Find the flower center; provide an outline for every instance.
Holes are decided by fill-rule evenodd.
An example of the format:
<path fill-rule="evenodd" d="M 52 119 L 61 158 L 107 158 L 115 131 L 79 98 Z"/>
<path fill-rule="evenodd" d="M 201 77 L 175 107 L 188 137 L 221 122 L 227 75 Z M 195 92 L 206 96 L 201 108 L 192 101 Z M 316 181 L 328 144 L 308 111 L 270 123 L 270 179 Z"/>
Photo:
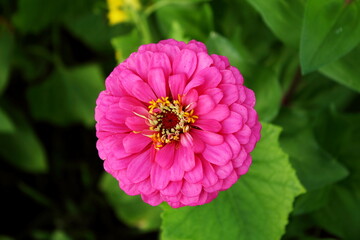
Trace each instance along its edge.
<path fill-rule="evenodd" d="M 165 144 L 180 140 L 180 134 L 190 131 L 191 125 L 199 117 L 193 114 L 193 110 L 189 110 L 181 104 L 181 97 L 179 96 L 177 100 L 171 100 L 167 97 L 160 98 L 155 101 L 153 100 L 148 103 L 150 103 L 149 107 L 148 105 L 149 111 L 148 123 L 153 134 L 147 136 L 153 140 L 154 146 L 156 149 L 160 149 Z"/>

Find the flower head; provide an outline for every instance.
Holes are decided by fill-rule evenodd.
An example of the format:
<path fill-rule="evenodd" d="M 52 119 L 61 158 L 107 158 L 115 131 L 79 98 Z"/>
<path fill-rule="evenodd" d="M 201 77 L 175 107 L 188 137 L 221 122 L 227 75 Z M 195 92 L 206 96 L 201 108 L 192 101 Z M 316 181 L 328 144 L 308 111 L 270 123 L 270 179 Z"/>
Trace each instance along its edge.
<path fill-rule="evenodd" d="M 115 68 L 106 80 L 106 90 L 100 93 L 95 112 L 97 136 L 97 146 L 100 156 L 104 161 L 104 168 L 119 181 L 120 188 L 130 195 L 141 195 L 143 200 L 152 205 L 157 205 L 166 200 L 171 207 L 192 206 L 208 203 L 216 197 L 219 191 L 226 190 L 234 184 L 240 176 L 247 172 L 252 161 L 250 153 L 259 139 L 261 127 L 254 109 L 255 99 L 254 92 L 243 85 L 243 78 L 238 69 L 230 65 L 226 57 L 215 55 L 209 55 L 204 44 L 193 40 L 187 44 L 170 39 L 154 44 L 143 45 L 127 59 Z"/>

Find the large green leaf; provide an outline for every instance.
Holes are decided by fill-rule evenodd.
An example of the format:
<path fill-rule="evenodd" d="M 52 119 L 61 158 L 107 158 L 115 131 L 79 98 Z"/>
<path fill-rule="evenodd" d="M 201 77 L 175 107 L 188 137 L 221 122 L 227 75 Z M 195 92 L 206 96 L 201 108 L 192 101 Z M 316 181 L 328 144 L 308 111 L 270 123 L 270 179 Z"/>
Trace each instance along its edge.
<path fill-rule="evenodd" d="M 315 138 L 311 128 L 311 122 L 306 112 L 301 110 L 290 110 L 284 109 L 276 122 L 280 125 L 284 127 L 284 131 L 280 138 L 281 145 L 286 152 L 289 153 L 291 162 L 297 172 L 299 178 L 308 191 L 321 188 L 339 181 L 340 180 L 345 178 L 348 174 L 348 170 L 319 145 Z"/>
<path fill-rule="evenodd" d="M 91 64 L 69 69 L 62 69 L 55 72 L 51 75 L 51 77 L 41 84 L 30 88 L 28 92 L 28 97 L 32 114 L 36 119 L 49 121 L 56 124 L 65 125 L 72 123 L 80 122 L 88 126 L 93 126 L 94 122 L 94 111 L 96 98 L 100 92 L 104 88 L 103 83 L 104 79 L 100 67 L 97 65 Z"/>
<path fill-rule="evenodd" d="M 25 116 L 23 116 L 20 112 L 13 108 L 8 111 L 14 124 L 15 130 L 10 133 L 0 133 L 0 154 L 6 162 L 24 171 L 35 173 L 41 173 L 47 171 L 47 163 L 44 149 L 40 141 L 35 134 L 30 125 L 26 120 Z"/>
<path fill-rule="evenodd" d="M 297 47 L 299 43 L 302 23 L 302 17 L 303 19 L 305 0 L 293 0 L 289 1 L 283 0 L 247 0 L 261 15 L 265 22 L 274 33 L 281 40 L 290 46 Z"/>
<path fill-rule="evenodd" d="M 303 25 L 300 48 L 300 60 L 303 73 L 308 73 L 336 60 L 346 54 L 358 44 L 360 40 L 360 1 L 324 0 L 308 0 L 306 6 Z"/>
<path fill-rule="evenodd" d="M 106 197 L 108 201 L 113 208 L 118 218 L 122 221 L 130 226 L 135 227 L 143 231 L 149 231 L 158 229 L 161 221 L 160 217 L 161 209 L 158 207 L 153 207 L 145 203 L 141 200 L 140 196 L 129 196 L 122 191 L 119 187 L 119 184 L 115 178 L 108 174 L 104 174 L 100 182 L 100 186 Z"/>
<path fill-rule="evenodd" d="M 295 197 L 304 192 L 304 190 L 297 178 L 294 170 L 289 163 L 287 155 L 279 148 L 278 139 L 281 129 L 269 124 L 263 124 L 262 137 L 252 154 L 253 158 L 253 164 L 250 169 L 249 173 L 244 176 L 230 189 L 220 193 L 219 197 L 212 202 L 203 206 L 191 207 L 184 207 L 177 209 L 166 207 L 163 215 L 162 236 L 162 240 L 192 239 L 203 240 L 201 239 L 212 240 L 224 239 L 229 240 L 239 240 L 280 239 L 285 230 L 285 226 L 288 220 L 288 215 L 292 209 L 292 204 Z"/>
<path fill-rule="evenodd" d="M 360 46 L 359 46 L 345 56 L 335 62 L 329 64 L 320 69 L 320 72 L 337 82 L 359 92 L 360 92 L 360 68 L 357 66 L 360 61 Z"/>
<path fill-rule="evenodd" d="M 326 115 L 326 121 L 319 120 L 317 127 L 317 136 L 322 145 L 342 162 L 349 169 L 350 175 L 343 181 L 335 185 L 330 193 L 330 197 L 327 205 L 317 212 L 315 215 L 317 222 L 328 231 L 344 239 L 355 240 L 360 239 L 360 228 L 358 227 L 360 222 L 360 207 L 359 203 L 360 199 L 360 153 L 359 149 L 360 143 L 360 114 L 346 114 L 333 112 Z"/>
<path fill-rule="evenodd" d="M 1 48 L 0 53 L 0 96 L 7 84 L 10 70 L 10 66 L 12 53 L 14 45 L 14 41 L 13 36 L 0 24 L 0 44 Z"/>

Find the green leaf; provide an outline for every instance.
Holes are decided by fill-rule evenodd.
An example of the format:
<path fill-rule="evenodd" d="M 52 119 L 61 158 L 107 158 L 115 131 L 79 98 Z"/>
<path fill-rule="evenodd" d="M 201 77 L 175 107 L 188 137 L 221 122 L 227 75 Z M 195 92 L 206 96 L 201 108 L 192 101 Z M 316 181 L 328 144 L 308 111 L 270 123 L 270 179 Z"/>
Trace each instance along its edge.
<path fill-rule="evenodd" d="M 0 44 L 1 48 L 0 55 L 0 95 L 4 90 L 8 81 L 8 79 L 10 71 L 10 66 L 12 55 L 14 45 L 14 41 L 13 37 L 10 32 L 9 32 L 2 26 L 0 21 Z"/>
<path fill-rule="evenodd" d="M 327 206 L 322 209 L 315 214 L 316 219 L 322 227 L 323 227 L 328 231 L 339 236 L 343 239 L 352 240 L 356 240 L 360 239 L 360 230 L 359 226 L 360 220 L 360 207 L 359 203 L 360 197 L 360 190 L 359 183 L 357 182 L 350 185 L 336 185 L 330 194 L 331 197 Z"/>
<path fill-rule="evenodd" d="M 297 47 L 299 43 L 302 23 L 302 17 L 303 19 L 305 0 L 293 0 L 289 1 L 269 0 L 264 1 L 262 0 L 248 0 L 248 3 L 252 5 L 261 15 L 265 22 L 278 38 L 285 43 L 293 47 Z"/>
<path fill-rule="evenodd" d="M 334 61 L 346 54 L 358 44 L 360 40 L 360 1 L 324 0 L 308 0 L 306 6 L 303 26 L 300 47 L 300 60 L 302 68 L 302 72 L 305 74 L 318 69 L 318 68 Z"/>
<path fill-rule="evenodd" d="M 143 231 L 150 231 L 159 229 L 161 219 L 160 218 L 161 209 L 158 207 L 153 207 L 147 204 L 142 201 L 140 196 L 130 196 L 126 194 L 119 188 L 119 184 L 115 178 L 108 174 L 104 174 L 100 182 L 100 187 L 107 199 L 109 203 L 113 208 L 118 218 L 125 223 L 131 227 L 135 227 Z"/>
<path fill-rule="evenodd" d="M 15 129 L 14 125 L 12 121 L 8 116 L 6 112 L 2 109 L 0 107 L 0 133 L 11 133 L 15 131 Z"/>
<path fill-rule="evenodd" d="M 329 64 L 321 68 L 320 72 L 333 80 L 350 88 L 359 92 L 360 92 L 360 68 L 357 66 L 360 61 L 360 46 L 359 46 L 345 56 L 335 62 Z"/>
<path fill-rule="evenodd" d="M 169 32 L 174 36 L 173 27 L 174 22 L 180 24 L 185 31 L 184 35 L 189 38 L 196 39 L 200 41 L 204 41 L 207 37 L 209 32 L 213 29 L 213 20 L 212 11 L 210 5 L 206 3 L 198 3 L 203 1 L 195 0 L 179 1 L 157 0 L 156 4 L 162 6 L 157 8 L 156 15 L 160 29 L 165 38 L 169 38 Z"/>
<path fill-rule="evenodd" d="M 41 173 L 46 172 L 48 168 L 44 149 L 40 141 L 35 134 L 30 125 L 26 120 L 24 116 L 18 111 L 13 108 L 6 111 L 10 113 L 11 118 L 15 126 L 15 131 L 10 133 L 0 133 L 0 154 L 6 162 L 24 171 L 34 173 Z"/>
<path fill-rule="evenodd" d="M 66 19 L 66 25 L 69 30 L 78 38 L 82 40 L 85 44 L 94 49 L 101 52 L 111 49 L 110 40 L 111 28 L 110 28 L 106 19 L 100 13 L 86 12 L 86 14 L 80 15 L 76 15 L 75 17 Z"/>
<path fill-rule="evenodd" d="M 345 178 L 348 174 L 347 169 L 327 152 L 323 149 L 320 146 L 316 140 L 312 131 L 310 121 L 307 113 L 301 110 L 283 110 L 276 122 L 284 127 L 284 131 L 280 138 L 280 142 L 283 149 L 290 155 L 290 159 L 292 164 L 296 170 L 299 178 L 308 191 L 321 188 L 339 181 Z"/>
<path fill-rule="evenodd" d="M 358 146 L 360 146 L 360 114 L 344 114 L 333 111 L 326 115 L 327 122 L 320 119 L 317 124 L 317 135 L 321 143 L 349 169 L 350 175 L 343 181 L 335 185 L 330 193 L 330 197 L 327 205 L 315 214 L 316 219 L 320 225 L 330 232 L 337 235 L 343 239 L 355 240 L 360 239 L 360 231 L 359 227 L 360 217 L 360 207 L 359 203 L 360 197 L 360 152 Z"/>
<path fill-rule="evenodd" d="M 239 53 L 239 52 L 228 39 L 215 32 L 211 32 L 209 37 L 206 43 L 207 48 L 210 54 L 215 54 L 225 56 L 229 59 L 231 65 L 235 66 L 241 69 L 245 68 L 247 67 L 245 59 L 243 55 L 244 54 Z"/>
<path fill-rule="evenodd" d="M 244 239 L 248 240 L 269 239 L 280 239 L 285 230 L 285 226 L 287 223 L 288 215 L 291 211 L 294 198 L 298 195 L 304 192 L 304 190 L 297 178 L 294 170 L 289 163 L 287 155 L 279 148 L 278 139 L 281 130 L 277 127 L 263 123 L 262 138 L 258 143 L 252 154 L 253 158 L 253 164 L 248 173 L 244 176 L 230 189 L 220 193 L 218 198 L 206 205 L 193 207 L 184 207 L 177 209 L 166 207 L 163 215 L 162 236 L 162 240 L 192 239 L 203 240 L 216 240 L 220 239 L 233 240 Z"/>
<path fill-rule="evenodd" d="M 90 64 L 68 69 L 61 69 L 55 72 L 44 82 L 36 86 L 32 87 L 28 90 L 28 98 L 32 114 L 36 119 L 48 121 L 60 125 L 66 125 L 80 122 L 87 126 L 91 127 L 95 124 L 94 113 L 96 99 L 100 91 L 104 89 L 104 78 L 99 66 L 94 64 Z"/>
<path fill-rule="evenodd" d="M 282 96 L 282 92 L 278 77 L 276 73 L 271 69 L 266 67 L 262 67 L 255 71 L 254 71 L 253 75 L 247 79 L 245 79 L 245 85 L 254 91 L 256 95 L 256 103 L 255 108 L 259 114 L 259 118 L 263 121 L 269 122 L 275 118 L 278 113 L 280 109 Z"/>
<path fill-rule="evenodd" d="M 136 51 L 140 45 L 141 43 L 141 39 L 139 38 L 139 34 L 137 30 L 135 29 L 134 28 L 131 32 L 115 37 L 111 39 L 111 43 L 116 53 L 116 58 L 119 63 L 123 61 L 130 56 L 131 53 Z"/>
<path fill-rule="evenodd" d="M 41 0 L 19 0 L 17 12 L 13 16 L 13 23 L 21 32 L 26 33 L 37 33 L 43 30 L 50 25 L 55 23 L 59 23 L 68 18 L 74 16 L 79 15 L 85 11 L 89 11 L 92 6 L 93 8 L 93 0 L 79 0 L 75 1 L 71 0 L 59 0 L 55 1 Z"/>

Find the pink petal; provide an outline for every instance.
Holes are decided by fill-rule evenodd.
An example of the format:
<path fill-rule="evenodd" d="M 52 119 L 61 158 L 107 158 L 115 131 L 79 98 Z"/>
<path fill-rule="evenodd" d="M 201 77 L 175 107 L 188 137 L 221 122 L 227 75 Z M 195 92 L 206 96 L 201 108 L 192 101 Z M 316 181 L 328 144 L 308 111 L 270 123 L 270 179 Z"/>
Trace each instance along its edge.
<path fill-rule="evenodd" d="M 258 116 L 256 112 L 253 108 L 249 108 L 247 109 L 248 111 L 248 121 L 246 122 L 249 127 L 252 128 L 258 121 Z"/>
<path fill-rule="evenodd" d="M 203 174 L 202 185 L 205 187 L 209 187 L 215 184 L 218 180 L 218 178 L 213 167 L 210 163 L 205 160 L 202 160 L 203 170 Z"/>
<path fill-rule="evenodd" d="M 109 106 L 106 113 L 105 114 L 106 119 L 107 119 L 114 123 L 121 124 L 125 123 L 126 118 L 132 116 L 132 113 L 128 111 L 125 111 L 118 106 L 118 104 L 114 104 Z"/>
<path fill-rule="evenodd" d="M 235 171 L 232 171 L 230 175 L 225 179 L 224 178 L 222 189 L 219 190 L 225 190 L 229 188 L 234 184 L 235 184 L 238 179 L 238 177 Z"/>
<path fill-rule="evenodd" d="M 154 68 L 150 70 L 148 74 L 148 82 L 153 91 L 157 96 L 158 98 L 167 96 L 166 87 L 167 82 L 166 81 L 163 70 L 160 68 Z"/>
<path fill-rule="evenodd" d="M 180 191 L 181 190 L 183 181 L 171 181 L 165 188 L 160 191 L 161 193 L 161 194 L 169 196 L 177 196 Z"/>
<path fill-rule="evenodd" d="M 217 88 L 210 88 L 212 89 L 208 89 L 204 91 L 204 94 L 207 95 L 211 96 L 215 103 L 218 104 L 220 102 L 224 95 L 221 89 Z"/>
<path fill-rule="evenodd" d="M 255 105 L 255 95 L 253 91 L 253 90 L 246 88 L 245 87 L 246 99 L 244 103 L 248 104 L 250 107 L 254 107 Z"/>
<path fill-rule="evenodd" d="M 151 185 L 156 189 L 161 190 L 159 189 L 164 189 L 168 184 L 170 180 L 170 176 L 169 171 L 163 168 L 159 165 L 157 164 L 153 164 L 150 175 Z"/>
<path fill-rule="evenodd" d="M 235 112 L 231 112 L 229 117 L 225 119 L 222 123 L 222 128 L 221 132 L 224 133 L 233 133 L 238 131 L 243 127 L 243 123 L 241 115 Z"/>
<path fill-rule="evenodd" d="M 224 141 L 224 139 L 222 135 L 215 133 L 201 130 L 193 129 L 192 130 L 192 135 L 195 137 L 193 138 L 197 137 L 203 141 L 203 142 L 208 144 L 211 145 L 219 145 L 223 143 Z"/>
<path fill-rule="evenodd" d="M 175 152 L 175 144 L 167 144 L 159 150 L 158 150 L 156 154 L 155 160 L 159 165 L 165 169 L 167 169 L 171 167 L 173 165 L 175 156 L 174 154 Z"/>
<path fill-rule="evenodd" d="M 133 71 L 127 70 L 123 70 L 122 72 L 121 70 L 119 77 L 119 81 L 125 90 L 130 94 L 132 94 L 131 90 L 136 82 L 143 82 L 143 80 L 137 75 L 132 72 Z"/>
<path fill-rule="evenodd" d="M 127 60 L 128 68 L 132 70 L 133 72 L 137 72 L 137 73 L 140 77 L 146 81 L 149 68 L 150 62 L 152 58 L 153 53 L 149 51 L 145 51 L 147 52 L 140 52 L 132 54 Z"/>
<path fill-rule="evenodd" d="M 195 89 L 191 89 L 185 96 L 183 96 L 182 100 L 182 104 L 187 107 L 188 110 L 192 110 L 195 106 L 196 108 L 196 102 L 198 99 L 198 94 L 196 90 Z"/>
<path fill-rule="evenodd" d="M 236 169 L 235 170 L 238 175 L 238 176 L 243 175 L 247 173 L 250 166 L 252 162 L 252 158 L 250 154 L 249 153 L 246 159 L 245 158 L 244 164 L 240 167 Z"/>
<path fill-rule="evenodd" d="M 129 165 L 127 169 L 127 176 L 132 182 L 137 183 L 142 181 L 148 177 L 149 177 L 150 172 L 152 164 L 150 160 L 150 151 L 148 150 L 142 153 L 137 155 L 132 161 Z"/>
<path fill-rule="evenodd" d="M 192 170 L 185 173 L 184 178 L 190 183 L 196 183 L 200 182 L 203 178 L 203 169 L 202 164 L 199 158 L 196 157 L 195 160 L 195 166 Z"/>
<path fill-rule="evenodd" d="M 232 84 L 222 84 L 218 86 L 222 91 L 224 95 L 223 100 L 222 98 L 221 103 L 228 105 L 230 105 L 238 100 L 239 96 L 239 92 L 237 86 Z"/>
<path fill-rule="evenodd" d="M 197 205 L 197 203 L 199 199 L 199 195 L 192 197 L 188 197 L 184 195 L 183 195 L 181 199 L 180 198 L 181 203 L 187 206 Z"/>
<path fill-rule="evenodd" d="M 246 149 L 241 149 L 240 153 L 239 154 L 233 161 L 233 166 L 234 168 L 238 168 L 242 166 L 244 162 L 247 157 L 248 153 L 244 150 Z"/>
<path fill-rule="evenodd" d="M 150 64 L 150 69 L 153 68 L 161 68 L 166 77 L 170 75 L 172 70 L 171 68 L 171 65 L 169 57 L 168 58 L 167 54 L 160 52 L 154 52 Z"/>
<path fill-rule="evenodd" d="M 200 116 L 205 114 L 209 112 L 214 109 L 215 105 L 215 103 L 212 98 L 208 95 L 200 95 L 197 103 L 197 107 L 195 109 L 195 114 L 199 115 Z"/>
<path fill-rule="evenodd" d="M 230 147 L 232 151 L 232 158 L 234 158 L 238 156 L 240 152 L 241 148 L 240 144 L 236 137 L 232 134 L 227 134 L 225 135 L 224 136 L 226 141 Z"/>
<path fill-rule="evenodd" d="M 169 58 L 170 62 L 173 62 L 176 56 L 179 55 L 180 51 L 180 49 L 179 47 L 175 45 L 163 44 L 159 44 L 158 47 L 160 52 L 162 52 L 166 54 Z"/>
<path fill-rule="evenodd" d="M 239 143 L 243 145 L 248 143 L 251 135 L 251 129 L 245 124 L 241 130 L 234 134 L 237 139 L 239 142 Z"/>
<path fill-rule="evenodd" d="M 194 153 L 202 153 L 205 148 L 205 143 L 200 139 L 201 138 L 195 135 L 192 135 L 193 139 L 193 143 L 194 145 L 193 147 Z M 191 130 L 194 131 L 194 130 L 195 129 Z"/>
<path fill-rule="evenodd" d="M 198 73 L 200 71 L 205 68 L 210 67 L 210 66 L 213 62 L 212 58 L 209 56 L 207 52 L 201 52 L 197 53 L 198 62 L 197 67 L 194 74 Z"/>
<path fill-rule="evenodd" d="M 190 197 L 194 197 L 199 195 L 202 189 L 202 185 L 199 183 L 190 183 L 186 181 L 183 181 L 183 185 L 181 191 L 185 196 Z"/>
<path fill-rule="evenodd" d="M 201 118 L 197 120 L 196 121 L 193 125 L 198 127 L 202 129 L 201 130 L 213 132 L 219 132 L 221 130 L 222 126 L 218 121 L 211 119 L 203 119 Z"/>
<path fill-rule="evenodd" d="M 187 132 L 185 133 L 183 133 L 180 138 L 181 145 L 184 147 L 191 148 L 193 147 L 193 139 L 191 135 Z"/>
<path fill-rule="evenodd" d="M 230 148 L 226 142 L 223 142 L 222 144 L 214 146 L 208 145 L 206 145 L 205 149 L 202 154 L 204 158 L 205 159 L 210 162 L 217 165 L 224 165 L 228 163 L 232 156 L 232 153 Z"/>
<path fill-rule="evenodd" d="M 129 132 L 130 130 L 125 124 L 121 123 L 115 123 L 107 119 L 103 118 L 100 122 L 97 123 L 96 127 L 98 132 L 101 131 L 115 133 L 122 133 Z"/>
<path fill-rule="evenodd" d="M 187 94 L 190 90 L 199 86 L 203 84 L 205 80 L 202 76 L 197 75 L 195 76 L 189 81 L 184 90 L 184 94 Z"/>
<path fill-rule="evenodd" d="M 152 187 L 151 183 L 149 178 L 146 179 L 138 184 L 138 190 L 143 194 L 148 195 L 153 193 L 157 190 L 156 189 Z"/>
<path fill-rule="evenodd" d="M 133 86 L 132 91 L 133 96 L 142 101 L 147 103 L 151 101 L 151 100 L 155 100 L 157 99 L 154 93 L 148 84 L 144 82 L 136 81 Z"/>
<path fill-rule="evenodd" d="M 180 202 L 179 202 L 182 196 L 182 195 L 183 194 L 179 193 L 173 196 L 169 195 L 161 194 L 161 196 L 163 199 L 163 200 L 168 202 L 170 206 L 174 207 L 174 205 L 178 207 L 180 207 L 174 203 L 182 204 Z M 160 192 L 165 190 L 163 189 L 164 190 L 160 190 Z M 182 186 L 181 184 L 180 186 Z M 182 206 L 184 205 L 180 205 Z"/>
<path fill-rule="evenodd" d="M 204 92 L 206 89 L 215 88 L 220 84 L 222 77 L 219 71 L 216 67 L 209 67 L 202 70 L 198 73 L 197 72 L 197 76 L 204 78 L 204 83 L 201 87 L 203 90 Z"/>
<path fill-rule="evenodd" d="M 216 192 L 220 190 L 221 188 L 222 190 L 223 185 L 223 181 L 224 180 L 220 179 L 213 185 L 208 187 L 204 187 L 204 190 L 209 193 Z"/>
<path fill-rule="evenodd" d="M 130 133 L 130 134 L 126 136 L 123 140 L 123 144 L 124 146 L 125 152 L 132 153 L 137 153 L 141 151 L 151 143 L 153 141 L 148 137 L 144 136 L 141 134 Z"/>
<path fill-rule="evenodd" d="M 136 116 L 132 117 L 128 117 L 125 122 L 126 126 L 133 131 L 138 132 L 140 132 L 144 130 L 149 128 L 145 121 L 147 121 L 146 120 L 140 117 Z"/>
<path fill-rule="evenodd" d="M 227 105 L 221 104 L 217 104 L 214 109 L 208 113 L 200 117 L 203 119 L 213 119 L 219 121 L 219 122 L 223 120 L 229 116 L 230 115 L 230 111 Z"/>
<path fill-rule="evenodd" d="M 180 146 L 177 151 L 177 159 L 179 163 L 181 168 L 185 171 L 189 171 L 195 167 L 195 162 L 194 151 L 189 147 L 185 147 L 181 145 Z"/>
<path fill-rule="evenodd" d="M 249 141 L 245 146 L 244 144 L 244 148 L 245 148 L 247 152 L 251 152 L 254 148 L 256 144 L 257 141 L 255 136 L 253 135 L 251 135 Z"/>
<path fill-rule="evenodd" d="M 236 112 L 241 115 L 244 123 L 246 123 L 248 119 L 248 112 L 246 107 L 240 104 L 236 103 L 232 104 L 230 108 L 232 112 L 233 111 Z"/>
<path fill-rule="evenodd" d="M 122 190 L 127 194 L 131 196 L 134 196 L 140 194 L 140 192 L 137 187 L 138 186 L 134 184 L 130 184 L 128 185 L 124 184 L 121 182 L 120 181 L 119 185 Z"/>
<path fill-rule="evenodd" d="M 236 82 L 236 80 L 234 76 L 232 71 L 230 70 L 222 70 L 220 71 L 222 75 L 222 82 L 220 83 L 227 84 L 235 84 Z"/>
<path fill-rule="evenodd" d="M 173 73 L 176 74 L 181 73 L 185 73 L 188 79 L 189 78 L 190 78 L 194 72 L 197 66 L 197 57 L 195 52 L 187 49 L 183 49 L 180 53 L 174 60 L 173 65 Z"/>
<path fill-rule="evenodd" d="M 229 70 L 232 71 L 233 74 L 236 80 L 236 83 L 242 85 L 243 85 L 244 81 L 243 77 L 239 71 L 236 67 L 230 66 Z"/>
<path fill-rule="evenodd" d="M 145 202 L 153 206 L 156 206 L 160 204 L 163 200 L 160 195 L 158 191 L 157 191 L 153 193 L 148 195 L 142 194 L 141 196 L 144 202 Z"/>
<path fill-rule="evenodd" d="M 222 166 L 218 166 L 216 165 L 215 164 L 214 169 L 219 179 L 224 179 L 228 177 L 233 171 L 234 169 L 233 165 L 231 161 L 228 162 L 228 163 Z"/>
<path fill-rule="evenodd" d="M 131 161 L 134 159 L 133 155 L 130 156 L 122 158 L 111 158 L 107 159 L 107 166 L 111 168 L 111 169 L 115 171 L 115 170 L 119 170 L 126 169 Z"/>
<path fill-rule="evenodd" d="M 122 97 L 120 98 L 118 103 L 120 108 L 124 110 L 132 112 L 134 107 L 141 106 L 139 107 L 144 107 L 143 103 L 141 102 L 137 99 L 133 97 L 128 96 L 126 97 Z"/>
<path fill-rule="evenodd" d="M 181 73 L 182 74 L 171 75 L 169 78 L 169 85 L 173 98 L 173 99 L 177 99 L 179 94 L 182 95 L 183 93 L 186 82 L 187 79 L 185 74 Z"/>
<path fill-rule="evenodd" d="M 176 153 L 176 157 L 174 158 L 174 162 L 170 169 L 170 180 L 173 181 L 179 181 L 183 179 L 184 174 L 184 170 L 180 167 L 180 163 Z"/>

